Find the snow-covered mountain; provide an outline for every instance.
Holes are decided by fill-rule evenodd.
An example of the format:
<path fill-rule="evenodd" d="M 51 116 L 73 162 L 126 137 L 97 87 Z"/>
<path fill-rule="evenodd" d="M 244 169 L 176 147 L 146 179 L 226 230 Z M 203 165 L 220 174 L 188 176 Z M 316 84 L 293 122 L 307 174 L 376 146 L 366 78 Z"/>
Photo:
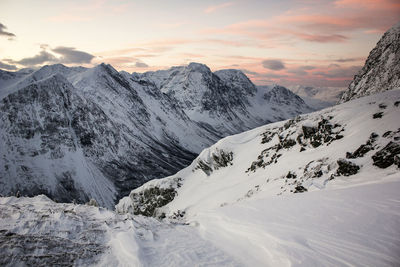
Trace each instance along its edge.
<path fill-rule="evenodd" d="M 299 116 L 290 120 L 270 124 L 236 135 L 226 137 L 201 153 L 190 166 L 167 178 L 150 181 L 131 192 L 130 196 L 122 199 L 116 207 L 117 212 L 159 217 L 174 222 L 181 222 L 194 226 L 208 241 L 228 252 L 246 266 L 258 266 L 305 265 L 309 266 L 346 265 L 373 265 L 386 266 L 397 265 L 400 261 L 398 250 L 400 244 L 394 236 L 398 235 L 399 212 L 400 162 L 400 89 L 358 99 L 317 112 Z"/>
<path fill-rule="evenodd" d="M 308 105 L 318 110 L 331 106 L 335 105 L 340 99 L 342 95 L 346 88 L 336 87 L 318 87 L 298 85 L 296 86 L 292 86 L 288 87 L 290 90 L 302 98 L 306 103 Z"/>
<path fill-rule="evenodd" d="M 301 99 L 291 96 L 290 101 L 277 103 L 278 98 L 289 99 L 285 88 L 275 88 L 277 97 L 266 99 L 267 92 L 257 89 L 244 74 L 236 70 L 224 70 L 214 73 L 206 66 L 195 62 L 183 67 L 174 67 L 168 70 L 141 74 L 116 71 L 111 65 L 101 64 L 93 68 L 67 67 L 60 64 L 45 66 L 37 70 L 25 70 L 17 72 L 0 71 L 0 175 L 0 195 L 13 195 L 18 191 L 23 195 L 32 196 L 42 193 L 58 201 L 75 201 L 82 203 L 94 197 L 101 205 L 112 207 L 117 199 L 149 180 L 169 175 L 187 166 L 201 150 L 225 136 L 247 130 L 269 122 L 285 119 L 311 110 Z"/>
<path fill-rule="evenodd" d="M 400 88 L 400 22 L 399 22 L 386 32 L 379 41 L 374 49 L 370 53 L 363 68 L 354 78 L 340 100 L 341 103 L 363 96 L 391 89 Z"/>

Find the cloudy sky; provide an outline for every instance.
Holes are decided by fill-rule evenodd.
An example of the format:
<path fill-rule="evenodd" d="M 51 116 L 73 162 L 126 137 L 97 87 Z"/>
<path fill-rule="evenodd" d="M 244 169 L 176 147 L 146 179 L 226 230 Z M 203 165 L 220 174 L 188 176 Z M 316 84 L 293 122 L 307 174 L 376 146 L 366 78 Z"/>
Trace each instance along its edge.
<path fill-rule="evenodd" d="M 47 0 L 0 0 L 0 69 L 15 70 L 26 67 L 36 67 L 47 64 L 62 63 L 69 66 L 76 65 L 91 66 L 104 62 L 112 64 L 118 70 L 142 72 L 187 64 L 193 61 L 206 64 L 213 70 L 228 68 L 242 69 L 256 84 L 279 83 L 285 85 L 346 86 L 363 64 L 370 51 L 385 31 L 400 20 L 400 0 L 394 0 L 237 0 L 227 1 L 193 0 L 81 0 L 77 1 Z"/>

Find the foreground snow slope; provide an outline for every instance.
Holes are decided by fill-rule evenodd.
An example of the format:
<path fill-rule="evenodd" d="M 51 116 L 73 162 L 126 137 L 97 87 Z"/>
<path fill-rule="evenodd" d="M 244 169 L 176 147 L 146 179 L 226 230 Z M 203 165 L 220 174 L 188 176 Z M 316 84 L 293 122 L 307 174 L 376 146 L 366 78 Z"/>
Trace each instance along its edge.
<path fill-rule="evenodd" d="M 191 266 L 195 263 L 201 266 L 242 266 L 240 262 L 208 241 L 202 238 L 197 230 L 188 225 L 173 225 L 159 222 L 153 218 L 147 218 L 139 216 L 119 215 L 105 209 L 83 205 L 65 204 L 56 203 L 42 195 L 31 198 L 18 198 L 12 197 L 0 198 L 0 266 L 7 266 L 151 266 Z"/>
<path fill-rule="evenodd" d="M 30 265 L 47 266 L 51 265 L 98 266 L 350 266 L 397 266 L 400 262 L 400 241 L 399 237 L 400 213 L 400 183 L 398 175 L 394 174 L 377 183 L 363 184 L 342 189 L 324 190 L 281 197 L 270 197 L 250 199 L 220 208 L 200 212 L 187 220 L 191 225 L 172 224 L 141 216 L 119 215 L 101 208 L 69 204 L 57 204 L 43 196 L 31 198 L 0 198 L 0 262 L 2 266 Z"/>
<path fill-rule="evenodd" d="M 234 255 L 247 266 L 395 266 L 400 264 L 400 198 L 398 193 L 400 189 L 399 176 L 393 175 L 383 182 L 367 184 L 346 188 L 311 192 L 306 194 L 297 194 L 284 197 L 271 197 L 254 199 L 212 210 L 201 212 L 188 219 L 191 224 L 196 226 L 205 238 Z"/>

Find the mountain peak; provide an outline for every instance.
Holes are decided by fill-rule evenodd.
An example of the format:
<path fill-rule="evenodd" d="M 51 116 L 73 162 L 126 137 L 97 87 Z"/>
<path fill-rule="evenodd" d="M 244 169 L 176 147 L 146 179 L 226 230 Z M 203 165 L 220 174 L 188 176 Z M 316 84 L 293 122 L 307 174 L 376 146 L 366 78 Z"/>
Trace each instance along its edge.
<path fill-rule="evenodd" d="M 188 69 L 199 72 L 204 73 L 211 72 L 210 68 L 206 65 L 201 63 L 193 62 L 191 62 L 187 67 Z"/>
<path fill-rule="evenodd" d="M 400 62 L 400 22 L 399 22 L 386 32 L 379 41 L 374 49 L 370 53 L 361 71 L 355 75 L 353 80 L 350 84 L 347 91 L 346 90 L 338 103 L 342 103 L 353 99 L 383 91 L 400 87 L 400 64 L 397 63 Z"/>

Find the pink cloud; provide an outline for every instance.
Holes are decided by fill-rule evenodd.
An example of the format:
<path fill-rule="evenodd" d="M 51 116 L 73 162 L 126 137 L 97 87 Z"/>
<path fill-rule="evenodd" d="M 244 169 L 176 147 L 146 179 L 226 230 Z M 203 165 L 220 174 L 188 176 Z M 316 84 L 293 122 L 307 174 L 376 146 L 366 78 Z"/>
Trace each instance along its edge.
<path fill-rule="evenodd" d="M 217 5 L 208 6 L 204 11 L 206 13 L 212 13 L 216 11 L 233 5 L 233 2 L 228 2 L 224 3 Z"/>
<path fill-rule="evenodd" d="M 394 9 L 399 9 L 400 7 L 400 2 L 397 0 L 338 0 L 334 2 L 334 6 L 341 8 L 358 8 L 356 9 L 364 8 L 373 10 L 382 9 L 387 9 L 385 10 Z"/>

